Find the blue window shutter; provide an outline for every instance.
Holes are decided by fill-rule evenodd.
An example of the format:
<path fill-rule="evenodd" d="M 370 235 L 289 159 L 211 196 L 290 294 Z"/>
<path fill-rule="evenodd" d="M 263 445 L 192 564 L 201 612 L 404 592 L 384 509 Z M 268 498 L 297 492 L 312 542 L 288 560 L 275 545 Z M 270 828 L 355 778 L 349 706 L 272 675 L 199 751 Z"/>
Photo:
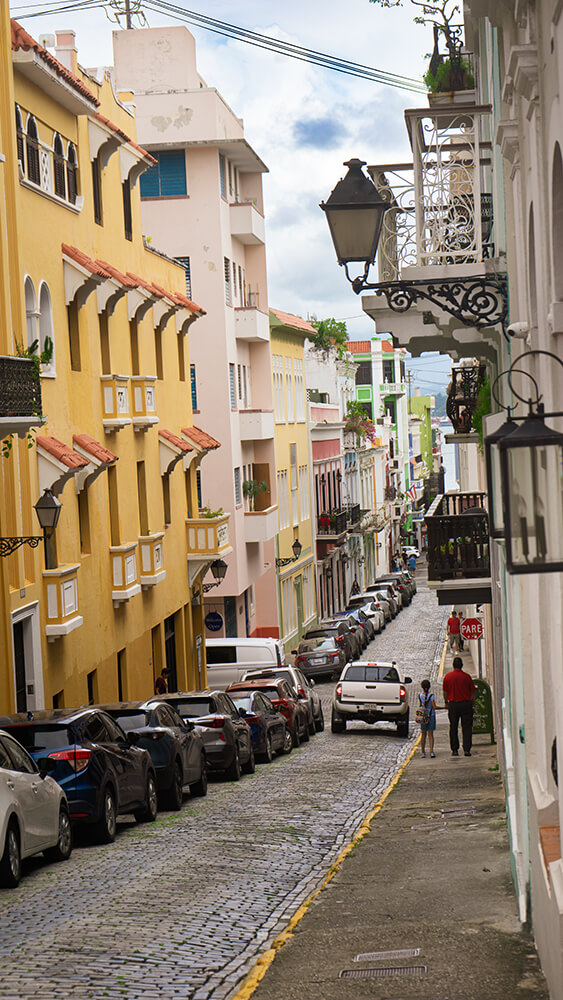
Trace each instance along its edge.
<path fill-rule="evenodd" d="M 140 178 L 140 192 L 141 198 L 158 197 L 160 192 L 159 169 L 158 163 L 145 171 Z"/>
<path fill-rule="evenodd" d="M 192 401 L 192 406 L 193 410 L 197 410 L 197 393 L 196 372 L 196 368 L 195 364 L 190 364 L 191 395 Z"/>
<path fill-rule="evenodd" d="M 221 195 L 226 198 L 226 191 L 225 168 L 225 161 L 224 156 L 220 154 L 219 158 L 220 172 L 220 183 Z"/>
<path fill-rule="evenodd" d="M 184 150 L 172 150 L 170 151 L 164 151 L 159 153 L 160 176 L 160 194 L 162 197 L 167 196 L 177 196 L 186 195 L 187 191 L 186 181 L 185 154 Z"/>

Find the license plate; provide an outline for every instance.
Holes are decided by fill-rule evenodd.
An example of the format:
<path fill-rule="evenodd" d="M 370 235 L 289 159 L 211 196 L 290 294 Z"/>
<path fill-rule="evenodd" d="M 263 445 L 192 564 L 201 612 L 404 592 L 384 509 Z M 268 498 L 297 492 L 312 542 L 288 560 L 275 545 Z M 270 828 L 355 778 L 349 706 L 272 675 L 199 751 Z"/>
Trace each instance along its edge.
<path fill-rule="evenodd" d="M 324 662 L 324 658 L 322 657 L 318 657 L 314 658 L 310 658 L 310 664 L 315 665 L 320 664 Z"/>
<path fill-rule="evenodd" d="M 375 712 L 379 710 L 373 703 L 369 703 L 371 704 L 366 704 L 359 706 L 358 711 L 371 712 Z"/>

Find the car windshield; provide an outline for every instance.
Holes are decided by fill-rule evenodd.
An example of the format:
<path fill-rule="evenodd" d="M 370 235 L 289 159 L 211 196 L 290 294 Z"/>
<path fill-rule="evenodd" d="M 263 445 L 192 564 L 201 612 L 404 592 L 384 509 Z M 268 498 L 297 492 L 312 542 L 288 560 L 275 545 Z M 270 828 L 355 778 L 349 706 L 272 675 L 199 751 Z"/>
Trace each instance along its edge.
<path fill-rule="evenodd" d="M 71 745 L 75 742 L 70 730 L 65 726 L 33 726 L 23 725 L 21 726 L 4 726 L 3 728 L 22 744 L 28 751 L 51 750 Z"/>
<path fill-rule="evenodd" d="M 338 626 L 327 626 L 325 629 L 310 633 L 312 637 L 318 636 L 321 637 L 326 637 L 338 634 Z"/>
<path fill-rule="evenodd" d="M 278 699 L 282 697 L 282 696 L 276 688 L 270 686 L 266 686 L 262 687 L 253 685 L 252 690 L 255 691 L 259 691 L 264 694 L 272 700 Z M 232 698 L 235 692 L 229 692 Z"/>
<path fill-rule="evenodd" d="M 243 709 L 249 711 L 251 707 L 252 697 L 243 695 L 239 697 L 231 697 L 237 709 Z"/>
<path fill-rule="evenodd" d="M 353 664 L 348 669 L 343 679 L 347 680 L 373 682 L 399 682 L 400 680 L 396 667 L 385 665 L 380 666 L 374 665 Z"/>
<path fill-rule="evenodd" d="M 147 723 L 146 720 L 146 716 L 145 712 L 124 714 L 115 714 L 111 712 L 112 717 L 120 726 L 126 732 L 145 727 Z"/>
<path fill-rule="evenodd" d="M 291 675 L 290 671 L 279 668 L 276 668 L 275 674 L 276 678 L 282 678 L 288 681 L 293 686 L 293 679 Z M 247 679 L 260 678 L 260 672 L 249 672 Z"/>
<path fill-rule="evenodd" d="M 178 701 L 174 706 L 180 715 L 184 718 L 196 718 L 210 714 L 215 713 L 216 709 L 214 701 L 207 698 L 201 698 L 188 701 Z"/>
<path fill-rule="evenodd" d="M 330 638 L 321 638 L 321 639 L 308 642 L 300 642 L 298 649 L 298 653 L 301 654 L 313 652 L 317 653 L 326 650 L 334 650 L 335 646 L 334 639 Z"/>

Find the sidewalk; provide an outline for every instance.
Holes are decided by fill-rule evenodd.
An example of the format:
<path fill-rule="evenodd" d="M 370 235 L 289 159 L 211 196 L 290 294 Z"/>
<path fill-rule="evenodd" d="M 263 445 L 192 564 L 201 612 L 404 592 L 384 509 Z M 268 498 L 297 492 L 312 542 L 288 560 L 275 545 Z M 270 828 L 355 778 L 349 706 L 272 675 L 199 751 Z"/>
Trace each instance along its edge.
<path fill-rule="evenodd" d="M 363 997 L 385 1000 L 546 1000 L 548 995 L 531 937 L 519 924 L 511 876 L 503 790 L 489 736 L 475 736 L 472 757 L 450 757 L 447 713 L 439 710 L 436 734 L 436 758 L 421 758 L 418 749 L 364 837 L 350 852 L 332 879 L 311 904 L 253 992 L 253 1000 L 356 1000 Z M 371 957 L 366 953 L 395 952 L 413 948 L 412 954 Z M 441 705 L 441 681 L 432 686 Z M 417 967 L 418 972 L 397 974 L 395 970 Z M 451 654 L 447 655 L 444 671 L 450 670 Z M 251 993 L 243 988 L 241 997 Z"/>

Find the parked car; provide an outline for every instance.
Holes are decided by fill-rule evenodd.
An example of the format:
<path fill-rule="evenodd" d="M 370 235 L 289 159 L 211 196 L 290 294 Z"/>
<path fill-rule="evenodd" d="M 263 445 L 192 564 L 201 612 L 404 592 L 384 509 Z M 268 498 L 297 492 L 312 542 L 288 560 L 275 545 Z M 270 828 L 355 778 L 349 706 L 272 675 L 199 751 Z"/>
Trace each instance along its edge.
<path fill-rule="evenodd" d="M 289 681 L 298 699 L 302 700 L 307 705 L 309 724 L 309 731 L 311 735 L 324 729 L 324 720 L 321 699 L 315 688 L 314 681 L 310 681 L 296 665 L 292 666 L 286 666 L 270 670 L 258 671 L 250 671 L 244 675 L 243 680 L 276 677 L 282 677 Z"/>
<path fill-rule="evenodd" d="M 99 706 L 119 724 L 130 740 L 135 736 L 135 745 L 148 751 L 154 766 L 159 799 L 168 809 L 179 810 L 182 804 L 184 791 L 190 791 L 193 796 L 205 796 L 207 792 L 207 765 L 202 738 L 189 721 L 184 722 L 172 705 L 161 703 L 124 702 L 116 704 Z"/>
<path fill-rule="evenodd" d="M 332 637 L 344 650 L 346 662 L 351 661 L 355 657 L 358 646 L 354 636 L 347 624 L 340 620 L 330 623 L 324 621 L 307 630 L 303 636 L 303 640 Z"/>
<path fill-rule="evenodd" d="M 379 600 L 383 599 L 390 602 L 395 613 L 395 616 L 402 610 L 403 604 L 402 598 L 394 584 L 390 581 L 384 582 L 379 581 L 367 588 L 368 592 L 373 594 Z"/>
<path fill-rule="evenodd" d="M 416 584 L 411 574 L 405 570 L 401 570 L 387 575 L 384 579 L 391 581 L 402 594 L 403 590 L 406 590 L 409 604 L 416 591 Z"/>
<path fill-rule="evenodd" d="M 394 618 L 395 614 L 392 610 L 389 601 L 384 599 L 377 599 L 377 596 L 372 592 L 367 591 L 350 597 L 348 604 L 348 609 L 351 610 L 360 607 L 364 608 L 369 605 L 372 609 L 380 612 L 383 615 L 384 623 L 381 628 L 385 628 L 386 624 Z"/>
<path fill-rule="evenodd" d="M 98 708 L 44 710 L 33 713 L 0 717 L 0 726 L 21 743 L 35 761 L 47 757 L 54 765 L 52 775 L 66 793 L 72 823 L 88 825 L 99 842 L 112 842 L 115 838 L 118 815 L 133 813 L 138 822 L 155 821 L 158 807 L 155 770 L 148 752 L 130 742 L 121 728 L 109 715 Z"/>
<path fill-rule="evenodd" d="M 381 628 L 379 614 L 367 615 L 362 608 L 357 608 L 349 612 L 350 616 L 357 620 L 364 630 L 369 644 L 374 639 L 376 634 L 380 634 Z"/>
<path fill-rule="evenodd" d="M 410 677 L 401 678 L 396 666 L 395 662 L 372 662 L 360 661 L 347 665 L 335 689 L 332 710 L 331 728 L 334 733 L 344 732 L 348 721 L 359 720 L 372 724 L 378 721 L 390 721 L 396 723 L 398 736 L 407 737 L 409 730 L 409 704 L 407 696 L 406 686 L 412 682 Z"/>
<path fill-rule="evenodd" d="M 411 596 L 410 592 L 406 590 L 403 581 L 397 575 L 389 574 L 380 578 L 375 581 L 376 585 L 384 588 L 390 586 L 399 597 L 402 607 L 406 607 L 411 602 Z"/>
<path fill-rule="evenodd" d="M 402 554 L 408 559 L 412 554 L 417 560 L 420 555 L 419 549 L 411 545 L 407 545 L 402 548 Z"/>
<path fill-rule="evenodd" d="M 362 651 L 366 648 L 368 641 L 364 630 L 359 622 L 346 610 L 341 612 L 336 612 L 329 618 L 323 619 L 321 624 L 337 621 L 343 621 L 348 627 L 356 639 L 356 650 L 354 654 L 355 657 L 360 656 Z"/>
<path fill-rule="evenodd" d="M 361 615 L 365 615 L 372 620 L 374 628 L 376 634 L 379 634 L 385 627 L 385 614 L 378 602 L 368 602 L 356 609 Z"/>
<path fill-rule="evenodd" d="M 188 720 L 195 726 L 202 739 L 209 770 L 219 774 L 227 780 L 238 781 L 243 773 L 254 773 L 255 763 L 251 730 L 241 717 L 231 699 L 225 692 L 205 690 L 185 693 L 179 692 L 149 699 L 147 707 L 159 701 L 174 707 L 184 721 Z"/>
<path fill-rule="evenodd" d="M 263 669 L 284 665 L 286 661 L 284 647 L 280 640 L 273 638 L 219 637 L 206 639 L 207 680 L 210 690 L 224 690 L 229 684 L 240 680 L 245 672 L 251 669 Z"/>
<path fill-rule="evenodd" d="M 300 700 L 296 698 L 289 682 L 283 678 L 271 678 L 243 681 L 229 686 L 227 690 L 231 697 L 239 696 L 240 692 L 260 691 L 270 699 L 273 705 L 284 717 L 291 735 L 293 746 L 297 748 L 302 740 L 306 742 L 310 739 L 307 708 Z"/>
<path fill-rule="evenodd" d="M 346 655 L 342 644 L 337 642 L 334 637 L 316 637 L 318 638 L 302 639 L 296 650 L 291 651 L 295 658 L 295 664 L 308 679 L 338 676 L 346 662 Z"/>
<path fill-rule="evenodd" d="M 47 861 L 61 861 L 69 858 L 72 851 L 72 832 L 66 795 L 58 783 L 49 776 L 48 771 L 52 765 L 44 763 L 40 768 L 22 746 L 8 733 L 0 731 L 0 885 L 7 887 L 17 887 L 22 873 L 22 860 L 42 851 Z"/>
<path fill-rule="evenodd" d="M 249 725 L 252 733 L 252 743 L 256 760 L 263 762 L 271 762 L 274 753 L 290 753 L 293 747 L 292 738 L 284 717 L 274 706 L 269 698 L 260 691 L 240 692 L 232 691 L 232 700 L 244 721 Z"/>

